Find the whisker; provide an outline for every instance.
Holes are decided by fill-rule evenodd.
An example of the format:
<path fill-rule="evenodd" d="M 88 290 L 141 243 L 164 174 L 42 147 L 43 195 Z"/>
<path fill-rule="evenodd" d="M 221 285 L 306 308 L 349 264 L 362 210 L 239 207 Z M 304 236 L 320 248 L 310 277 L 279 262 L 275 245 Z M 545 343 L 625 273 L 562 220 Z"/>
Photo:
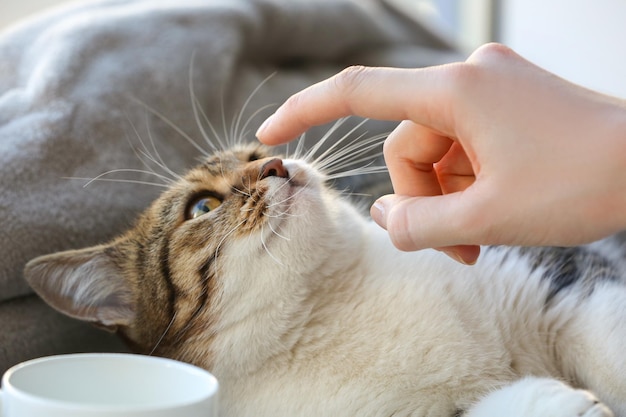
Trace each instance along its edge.
<path fill-rule="evenodd" d="M 337 147 L 344 142 L 349 139 L 353 133 L 364 125 L 367 121 L 367 118 L 357 124 L 344 135 L 333 143 L 329 148 L 320 155 L 315 158 L 314 163 L 323 159 L 332 152 L 335 152 Z M 342 123 L 337 122 L 323 137 L 324 142 L 329 138 L 332 133 L 348 119 L 346 118 L 340 119 Z M 362 135 L 353 140 L 357 142 Z"/>
<path fill-rule="evenodd" d="M 172 180 L 160 174 L 151 171 L 135 169 L 115 169 L 103 173 L 93 178 L 65 177 L 67 179 L 84 180 L 89 181 L 82 187 L 86 187 L 96 181 L 124 182 L 138 183 L 142 184 L 159 186 L 168 188 L 168 184 L 155 183 L 147 181 L 142 180 L 122 179 L 118 179 L 104 178 L 105 176 L 116 173 L 123 172 L 138 173 L 152 175 L 156 176 L 158 178 L 163 180 L 167 183 L 171 183 Z"/>
<path fill-rule="evenodd" d="M 246 121 L 241 129 L 241 132 L 236 135 L 239 135 L 237 136 L 242 138 L 247 136 L 248 130 L 247 130 L 249 125 L 256 116 L 265 110 L 269 108 L 277 106 L 276 104 L 268 104 L 263 106 L 250 115 Z"/>
<path fill-rule="evenodd" d="M 273 234 L 287 241 L 290 241 L 291 239 L 287 237 L 282 235 L 275 230 L 272 226 L 271 222 L 268 221 L 267 223 L 269 227 Z M 271 217 L 266 215 L 266 217 L 271 218 Z M 279 217 L 281 218 L 285 217 L 283 216 Z"/>
<path fill-rule="evenodd" d="M 241 110 L 238 112 L 237 116 L 233 119 L 233 123 L 231 125 L 231 134 L 234 137 L 242 139 L 242 138 L 239 134 L 244 132 L 239 130 L 243 115 L 251 101 L 259 90 L 272 78 L 277 74 L 274 72 L 261 81 L 249 95 L 242 106 Z M 243 131 L 249 123 L 252 118 L 261 111 L 268 106 L 265 106 L 258 110 L 245 122 Z"/>
<path fill-rule="evenodd" d="M 194 114 L 194 118 L 199 129 L 201 134 L 205 140 L 205 141 L 214 151 L 218 151 L 205 128 L 203 122 L 206 123 L 218 144 L 221 150 L 226 150 L 227 146 L 222 140 L 222 139 L 204 111 L 198 99 L 194 95 L 192 101 L 192 110 Z"/>
<path fill-rule="evenodd" d="M 348 119 L 349 118 L 342 118 L 337 120 L 322 137 L 318 140 L 316 144 L 309 149 L 303 156 L 303 160 L 309 161 L 312 156 L 316 154 L 337 129 L 345 123 Z M 329 151 L 325 151 L 323 155 L 327 153 Z M 315 159 L 319 159 L 319 157 Z M 357 125 L 360 126 L 361 124 Z"/>
<path fill-rule="evenodd" d="M 229 236 L 233 233 L 242 225 L 247 221 L 245 219 L 236 225 L 227 233 L 224 236 L 219 242 L 216 248 L 215 253 L 215 258 L 217 258 L 219 251 L 220 250 L 222 245 Z"/>
<path fill-rule="evenodd" d="M 232 141 L 235 139 L 229 135 L 227 129 L 226 117 L 224 103 L 223 95 L 223 91 L 222 89 L 221 98 L 221 111 L 222 127 L 227 147 L 231 147 L 236 145 L 238 143 Z"/>
<path fill-rule="evenodd" d="M 282 267 L 285 267 L 285 265 L 272 254 L 270 250 L 269 250 L 263 237 L 264 235 L 264 229 L 262 225 L 260 238 L 262 245 L 266 252 L 272 260 Z"/>
<path fill-rule="evenodd" d="M 126 117 L 127 121 L 131 127 L 140 144 L 143 149 L 140 150 L 135 147 L 126 131 L 126 139 L 130 147 L 137 158 L 146 169 L 154 171 L 152 167 L 144 158 L 149 159 L 147 160 L 156 164 L 156 161 L 144 150 L 145 146 L 139 133 L 135 125 L 128 115 Z"/>
<path fill-rule="evenodd" d="M 147 110 L 165 123 L 172 129 L 191 144 L 191 145 L 203 155 L 208 157 L 209 153 L 204 149 L 192 138 L 185 132 L 174 123 L 157 110 L 152 107 L 146 103 L 135 97 L 130 96 L 130 98 L 141 105 Z"/>
<path fill-rule="evenodd" d="M 324 158 L 318 158 L 314 164 L 318 169 L 333 168 L 336 166 L 351 166 L 366 161 L 370 161 L 382 155 L 382 151 L 373 154 L 369 154 L 370 151 L 381 146 L 387 134 L 380 134 L 363 140 L 361 135 L 340 149 L 333 153 L 329 154 Z"/>
<path fill-rule="evenodd" d="M 168 185 L 149 182 L 147 181 L 134 180 L 122 179 L 105 179 L 103 178 L 95 180 L 94 179 L 74 177 L 66 177 L 63 179 L 80 180 L 90 180 L 88 184 L 83 185 L 83 188 L 87 187 L 87 186 L 96 181 L 101 182 L 107 182 L 126 183 L 143 185 L 152 186 L 168 189 L 169 187 Z"/>
<path fill-rule="evenodd" d="M 296 158 L 301 158 L 301 156 L 304 160 L 304 149 L 306 141 L 306 133 L 305 131 L 300 137 L 296 146 L 296 147 L 294 155 Z"/>
<path fill-rule="evenodd" d="M 146 115 L 146 121 L 148 136 L 152 149 L 154 153 L 155 157 L 153 157 L 148 150 L 144 144 L 144 154 L 146 154 L 152 162 L 164 171 L 173 177 L 182 180 L 183 178 L 167 166 L 165 162 L 158 151 L 156 145 L 152 131 L 150 127 L 150 122 Z M 143 141 L 139 140 L 143 145 Z"/>
<path fill-rule="evenodd" d="M 169 331 L 175 320 L 177 313 L 175 311 L 168 325 L 162 334 L 153 348 L 148 355 L 148 356 L 152 356 Z"/>
<path fill-rule="evenodd" d="M 371 167 L 367 167 L 357 168 L 325 176 L 326 180 L 331 180 L 335 179 L 362 175 L 384 173 L 388 172 L 387 166 L 373 166 Z"/>
<path fill-rule="evenodd" d="M 196 123 L 205 141 L 214 151 L 218 150 L 213 142 L 210 138 L 202 122 L 202 120 L 207 124 L 221 149 L 222 150 L 226 150 L 227 148 L 203 109 L 197 96 L 195 93 L 194 82 L 194 72 L 193 72 L 195 64 L 195 51 L 193 51 L 191 59 L 189 73 L 189 92 L 191 99 L 192 109 Z M 199 117 L 202 116 L 202 119 Z"/>
<path fill-rule="evenodd" d="M 232 187 L 231 190 L 236 192 L 242 195 L 243 196 L 248 197 L 252 197 L 251 192 L 246 192 L 236 187 Z"/>
<path fill-rule="evenodd" d="M 305 190 L 307 185 L 309 184 L 311 180 L 310 180 L 306 183 L 294 193 L 285 198 L 281 200 L 268 205 L 268 209 L 270 207 L 274 207 L 278 205 L 281 205 L 297 196 Z M 284 183 L 287 184 L 287 183 L 288 182 Z"/>

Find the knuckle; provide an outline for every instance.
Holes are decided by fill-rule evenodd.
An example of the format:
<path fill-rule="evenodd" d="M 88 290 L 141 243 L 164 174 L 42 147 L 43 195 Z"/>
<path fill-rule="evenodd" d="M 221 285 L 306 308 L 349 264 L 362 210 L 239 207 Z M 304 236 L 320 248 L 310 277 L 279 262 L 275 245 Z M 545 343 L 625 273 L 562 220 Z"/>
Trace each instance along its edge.
<path fill-rule="evenodd" d="M 499 43 L 488 43 L 483 45 L 478 48 L 472 53 L 468 59 L 469 62 L 487 62 L 495 60 L 497 61 L 511 57 L 516 55 L 511 48 Z"/>
<path fill-rule="evenodd" d="M 496 242 L 499 231 L 499 224 L 493 211 L 493 206 L 487 201 L 476 202 L 466 207 L 462 214 L 451 220 L 452 226 L 462 233 L 465 239 L 464 243 L 479 244 L 492 244 Z"/>
<path fill-rule="evenodd" d="M 397 136 L 391 134 L 384 140 L 382 150 L 385 161 L 389 161 L 393 155 L 397 152 L 398 144 Z"/>
<path fill-rule="evenodd" d="M 462 97 L 473 89 L 477 83 L 477 79 L 480 75 L 478 67 L 464 63 L 454 63 L 442 67 L 442 75 L 448 96 L 449 99 L 457 100 Z"/>
<path fill-rule="evenodd" d="M 412 222 L 412 217 L 408 215 L 407 210 L 400 210 L 392 209 L 387 219 L 387 229 L 392 242 L 395 247 L 403 251 L 409 251 L 419 249 L 412 238 L 411 233 L 414 229 Z"/>
<path fill-rule="evenodd" d="M 452 92 L 459 94 L 470 92 L 478 85 L 492 77 L 495 68 L 518 56 L 508 47 L 498 43 L 489 43 L 479 47 L 463 62 L 444 66 L 446 81 Z"/>
<path fill-rule="evenodd" d="M 344 70 L 332 77 L 333 85 L 339 95 L 344 96 L 350 95 L 365 81 L 371 68 L 357 65 L 345 68 Z"/>

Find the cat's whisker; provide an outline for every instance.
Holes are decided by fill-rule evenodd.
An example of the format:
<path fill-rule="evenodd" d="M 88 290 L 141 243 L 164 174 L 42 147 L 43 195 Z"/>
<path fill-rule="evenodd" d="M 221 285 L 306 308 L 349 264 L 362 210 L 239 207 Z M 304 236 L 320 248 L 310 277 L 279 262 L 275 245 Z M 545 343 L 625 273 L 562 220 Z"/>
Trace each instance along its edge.
<path fill-rule="evenodd" d="M 192 110 L 194 114 L 194 118 L 202 136 L 207 144 L 215 151 L 227 148 L 221 137 L 214 126 L 210 121 L 208 117 L 204 111 L 198 99 L 194 95 L 192 99 Z M 205 123 L 210 130 L 215 140 L 219 146 L 219 149 L 218 149 L 205 128 Z"/>
<path fill-rule="evenodd" d="M 314 163 L 316 168 L 324 170 L 334 169 L 335 167 L 352 166 L 365 161 L 370 161 L 382 155 L 382 151 L 373 154 L 369 154 L 371 150 L 378 148 L 381 146 L 388 134 L 374 136 L 370 138 L 361 140 L 364 135 L 360 136 L 345 146 L 328 155 L 326 158 L 318 158 Z M 337 146 L 334 144 L 331 151 Z"/>
<path fill-rule="evenodd" d="M 333 133 L 349 119 L 347 118 L 341 118 L 334 123 L 328 130 L 302 157 L 305 161 L 310 162 L 314 155 L 316 155 L 319 151 L 326 143 L 332 136 Z M 324 152 L 322 155 L 326 154 L 328 152 Z M 316 159 L 320 159 L 319 155 Z M 338 140 L 341 141 L 342 137 Z M 332 149 L 335 146 L 331 146 Z"/>
<path fill-rule="evenodd" d="M 233 233 L 242 225 L 248 220 L 246 219 L 245 219 L 240 222 L 231 228 L 231 230 L 226 233 L 219 242 L 216 247 L 215 254 L 215 258 L 217 259 L 221 247 L 227 238 Z"/>
<path fill-rule="evenodd" d="M 340 191 L 341 194 L 346 196 L 359 197 L 371 198 L 372 196 L 371 194 L 367 193 L 365 193 L 353 192 L 347 189 Z"/>
<path fill-rule="evenodd" d="M 140 144 L 142 149 L 138 149 L 133 143 L 126 132 L 126 139 L 130 147 L 137 158 L 145 168 L 149 170 L 154 171 L 153 167 L 147 162 L 144 158 L 148 159 L 148 161 L 155 163 L 154 159 L 145 150 L 145 145 L 142 140 L 140 135 L 135 125 L 131 119 L 127 116 L 127 120 L 131 127 Z"/>
<path fill-rule="evenodd" d="M 277 232 L 273 227 L 270 221 L 267 222 L 268 226 L 269 227 L 273 234 L 287 241 L 290 241 L 291 239 Z M 270 216 L 266 216 L 266 217 L 271 218 Z M 282 219 L 285 216 L 281 216 Z"/>
<path fill-rule="evenodd" d="M 168 166 L 164 160 L 161 156 L 157 149 L 155 140 L 150 127 L 150 121 L 146 116 L 146 121 L 148 137 L 150 141 L 151 146 L 154 153 L 154 158 L 145 145 L 143 145 L 143 142 L 140 137 L 139 139 L 144 148 L 144 154 L 156 165 L 174 178 L 181 180 L 184 178 L 168 167 Z"/>
<path fill-rule="evenodd" d="M 218 135 L 216 130 L 204 111 L 195 92 L 194 83 L 194 72 L 193 72 L 195 64 L 195 50 L 192 54 L 189 70 L 189 92 L 191 100 L 192 110 L 198 128 L 206 143 L 210 146 L 213 151 L 217 151 L 215 144 L 209 136 L 202 121 L 206 123 L 218 144 L 222 150 L 226 149 L 221 139 L 220 135 Z"/>
<path fill-rule="evenodd" d="M 231 189 L 231 191 L 235 192 L 243 196 L 248 197 L 252 197 L 252 196 L 251 192 L 247 192 L 238 188 L 233 186 Z"/>
<path fill-rule="evenodd" d="M 308 183 L 307 184 L 299 189 L 294 193 L 283 199 L 272 203 L 267 206 L 269 207 L 273 207 L 281 205 L 290 200 L 294 198 L 304 191 L 306 186 Z"/>
<path fill-rule="evenodd" d="M 269 104 L 264 106 L 263 106 L 256 111 L 250 115 L 239 132 L 236 133 L 237 137 L 241 139 L 247 137 L 248 133 L 248 127 L 249 125 L 255 117 L 265 110 L 272 107 L 276 107 L 276 104 Z"/>
<path fill-rule="evenodd" d="M 306 141 L 306 132 L 304 132 L 300 137 L 300 138 L 296 146 L 295 152 L 296 158 L 303 158 L 303 156 L 305 151 Z"/>
<path fill-rule="evenodd" d="M 92 183 L 96 181 L 101 182 L 109 182 L 124 183 L 144 185 L 158 187 L 168 189 L 170 186 L 164 184 L 154 183 L 147 181 L 136 180 L 122 179 L 111 179 L 101 178 L 99 179 L 75 177 L 62 177 L 63 179 L 76 180 L 83 180 L 89 182 L 82 187 L 85 188 Z"/>
<path fill-rule="evenodd" d="M 223 92 L 222 90 L 221 99 L 221 105 L 220 103 L 221 111 L 221 120 L 222 124 L 223 136 L 225 138 L 226 144 L 227 147 L 223 150 L 236 146 L 236 142 L 233 142 L 233 138 L 229 134 L 227 130 L 226 113 L 223 96 Z"/>
<path fill-rule="evenodd" d="M 327 165 L 323 167 L 315 167 L 319 170 L 322 171 L 326 174 L 331 174 L 335 172 L 344 170 L 348 168 L 353 167 L 352 169 L 363 167 L 368 167 L 373 165 L 376 158 L 381 155 L 378 153 L 352 160 L 338 161 L 334 161 L 332 165 Z M 367 163 L 364 165 L 358 165 L 363 163 Z"/>
<path fill-rule="evenodd" d="M 270 194 L 270 199 L 283 188 L 286 187 L 290 186 L 291 182 L 289 179 L 288 181 L 287 181 L 283 183 Z"/>
<path fill-rule="evenodd" d="M 102 173 L 96 177 L 91 178 L 67 177 L 67 179 L 84 180 L 88 181 L 83 185 L 83 189 L 84 188 L 90 185 L 94 182 L 99 181 L 120 182 L 137 183 L 147 185 L 157 186 L 169 188 L 169 184 L 172 180 L 160 174 L 151 171 L 136 169 L 115 169 Z M 166 183 L 156 183 L 143 180 L 121 179 L 103 178 L 109 175 L 121 172 L 130 173 L 136 173 L 152 175 L 164 181 Z"/>
<path fill-rule="evenodd" d="M 272 219 L 274 218 L 279 219 L 283 219 L 288 217 L 295 218 L 300 217 L 303 215 L 301 214 L 296 214 L 292 213 L 287 210 L 288 211 L 285 211 L 277 212 L 273 214 L 264 213 L 265 216 Z"/>
<path fill-rule="evenodd" d="M 208 157 L 210 154 L 203 148 L 192 138 L 183 130 L 179 127 L 172 121 L 160 112 L 152 107 L 146 103 L 136 98 L 131 96 L 131 100 L 132 99 L 137 102 L 141 105 L 147 110 L 166 124 L 177 133 L 182 137 L 204 156 Z"/>
<path fill-rule="evenodd" d="M 267 246 L 267 245 L 263 237 L 264 235 L 264 230 L 263 225 L 261 229 L 260 239 L 263 247 L 266 252 L 271 259 L 275 262 L 282 267 L 286 266 L 278 259 L 273 255 Z"/>
<path fill-rule="evenodd" d="M 240 144 L 243 139 L 243 134 L 246 128 L 252 119 L 261 111 L 262 111 L 269 106 L 274 106 L 272 105 L 267 105 L 259 109 L 251 115 L 244 124 L 242 129 L 240 130 L 243 115 L 244 115 L 251 101 L 262 87 L 272 78 L 276 75 L 276 72 L 273 72 L 259 83 L 255 88 L 248 96 L 235 118 L 233 118 L 233 122 L 231 125 L 230 133 L 232 137 L 237 138 L 238 142 L 235 143 Z"/>
<path fill-rule="evenodd" d="M 306 132 L 302 134 L 301 134 L 297 141 L 296 147 L 292 154 L 289 153 L 289 147 L 290 143 L 288 143 L 286 147 L 285 152 L 288 158 L 297 159 L 304 159 L 303 153 L 305 144 L 306 142 Z"/>
<path fill-rule="evenodd" d="M 171 328 L 175 320 L 177 315 L 177 311 L 175 311 L 168 325 L 162 334 L 153 348 L 148 355 L 148 356 L 152 356 L 159 346 Z"/>
<path fill-rule="evenodd" d="M 268 205 L 268 207 L 274 207 L 278 205 L 281 205 L 286 202 L 294 198 L 304 191 L 308 185 L 309 185 L 313 178 L 309 178 L 307 182 L 300 187 L 296 192 L 281 200 L 276 202 L 274 202 Z M 290 184 L 290 181 L 286 181 L 271 195 L 273 195 L 281 189 L 281 188 Z"/>
<path fill-rule="evenodd" d="M 382 146 L 386 135 L 377 135 L 367 139 L 363 139 L 364 135 L 361 135 L 346 145 L 340 147 L 338 142 L 329 148 L 330 153 L 318 157 L 313 163 L 316 168 L 328 170 L 333 167 L 342 165 L 354 165 L 365 161 L 369 161 L 374 159 L 381 155 L 382 151 L 377 152 L 372 154 L 371 151 Z"/>
<path fill-rule="evenodd" d="M 269 204 L 268 203 L 268 208 L 272 208 L 278 206 L 279 206 L 292 199 L 297 195 L 302 192 L 303 188 L 301 188 L 294 193 L 278 201 L 273 202 Z M 270 201 L 271 200 L 278 190 L 277 190 L 269 196 Z"/>
<path fill-rule="evenodd" d="M 344 171 L 335 174 L 327 175 L 326 178 L 328 180 L 332 180 L 340 178 L 363 175 L 372 174 L 384 173 L 388 172 L 387 166 L 372 166 L 370 167 L 362 167 Z"/>
<path fill-rule="evenodd" d="M 188 330 L 196 323 L 198 323 L 194 319 L 198 313 L 202 310 L 202 308 L 198 308 L 191 318 L 184 327 L 177 331 L 177 335 L 172 344 L 177 345 L 185 336 Z M 204 290 L 196 296 L 196 300 L 200 300 L 206 296 L 206 290 Z"/>
<path fill-rule="evenodd" d="M 145 161 L 141 158 L 144 157 L 148 159 L 148 160 L 174 178 L 170 178 L 165 176 L 171 184 L 177 181 L 183 180 L 183 177 L 177 174 L 166 166 L 160 163 L 153 158 L 143 150 L 135 150 L 135 153 L 142 163 L 148 169 L 156 175 L 158 175 L 154 169 Z"/>
<path fill-rule="evenodd" d="M 246 187 L 246 189 L 249 195 L 252 196 L 253 192 L 252 186 L 252 182 L 251 178 L 248 177 L 248 183 Z"/>
<path fill-rule="evenodd" d="M 150 171 L 152 175 L 161 176 L 164 181 L 170 184 L 174 183 L 176 179 L 180 180 L 182 177 L 169 168 L 164 162 L 156 150 L 156 147 L 151 137 L 152 146 L 158 157 L 153 157 L 150 153 L 146 145 L 133 122 L 128 117 L 128 121 L 140 145 L 140 148 L 135 147 L 128 136 L 127 138 L 130 147 L 137 158 L 146 169 Z M 161 169 L 167 176 L 157 173 L 154 168 L 154 165 Z"/>
<path fill-rule="evenodd" d="M 341 149 L 340 146 L 348 140 L 352 138 L 353 133 L 363 126 L 367 121 L 367 119 L 365 119 L 360 122 L 354 126 L 345 134 L 334 142 L 326 150 L 316 157 L 312 163 L 315 164 L 333 154 L 336 152 L 337 148 Z M 341 124 L 338 122 L 323 136 L 322 141 L 325 142 L 330 138 L 331 134 L 335 132 L 347 119 L 341 119 Z M 352 140 L 351 143 L 359 141 L 364 134 L 357 136 L 357 138 Z"/>

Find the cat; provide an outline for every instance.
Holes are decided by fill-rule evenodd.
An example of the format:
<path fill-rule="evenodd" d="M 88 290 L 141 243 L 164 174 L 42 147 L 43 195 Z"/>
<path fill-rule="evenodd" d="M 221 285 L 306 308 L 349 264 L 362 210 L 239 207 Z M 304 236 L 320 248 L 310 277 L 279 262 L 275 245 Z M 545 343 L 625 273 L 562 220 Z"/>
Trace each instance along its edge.
<path fill-rule="evenodd" d="M 277 156 L 258 143 L 218 150 L 168 188 L 140 217 L 128 232 L 100 246 L 48 255 L 32 260 L 25 269 L 25 279 L 47 303 L 66 314 L 118 333 L 138 353 L 163 356 L 195 364 L 212 372 L 220 382 L 220 417 L 278 416 L 605 417 L 614 415 L 626 417 L 626 322 L 625 237 L 616 236 L 588 246 L 573 248 L 485 248 L 476 266 L 459 265 L 435 249 L 404 253 L 394 247 L 385 231 L 372 222 L 353 201 L 327 185 L 329 175 L 323 162 Z"/>

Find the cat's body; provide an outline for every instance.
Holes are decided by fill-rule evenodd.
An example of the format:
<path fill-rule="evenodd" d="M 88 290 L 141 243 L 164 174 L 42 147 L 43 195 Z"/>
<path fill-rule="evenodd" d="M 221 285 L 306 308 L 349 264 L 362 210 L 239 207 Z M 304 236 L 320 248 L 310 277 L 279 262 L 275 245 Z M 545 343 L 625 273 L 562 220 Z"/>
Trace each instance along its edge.
<path fill-rule="evenodd" d="M 141 218 L 133 230 L 108 245 L 40 258 L 27 266 L 26 278 L 43 298 L 66 314 L 118 330 L 136 350 L 180 359 L 210 369 L 220 381 L 221 416 L 395 416 L 540 417 L 611 416 L 610 411 L 587 392 L 569 387 L 590 389 L 619 416 L 626 417 L 626 285 L 624 277 L 624 250 L 618 237 L 588 248 L 564 249 L 526 249 L 486 248 L 475 266 L 463 266 L 432 250 L 404 254 L 393 247 L 386 233 L 367 219 L 347 200 L 325 187 L 323 175 L 302 161 L 272 158 L 263 149 L 251 148 L 221 153 L 204 163 L 171 188 Z"/>

